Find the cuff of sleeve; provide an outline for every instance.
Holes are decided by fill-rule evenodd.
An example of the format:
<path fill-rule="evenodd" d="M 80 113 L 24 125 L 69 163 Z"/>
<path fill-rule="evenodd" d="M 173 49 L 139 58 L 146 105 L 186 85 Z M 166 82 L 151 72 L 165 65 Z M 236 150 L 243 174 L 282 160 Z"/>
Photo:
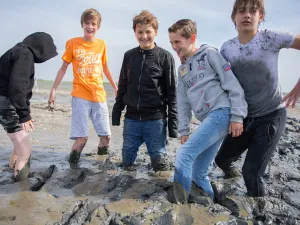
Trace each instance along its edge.
<path fill-rule="evenodd" d="M 243 123 L 243 117 L 235 115 L 232 114 L 231 117 L 230 121 L 233 122 L 238 122 Z"/>
<path fill-rule="evenodd" d="M 24 117 L 19 118 L 19 123 L 24 123 L 30 120 L 31 120 L 31 116 L 29 115 Z"/>
<path fill-rule="evenodd" d="M 115 126 L 119 126 L 120 124 L 120 122 L 121 112 L 113 112 L 112 115 L 112 125 Z"/>

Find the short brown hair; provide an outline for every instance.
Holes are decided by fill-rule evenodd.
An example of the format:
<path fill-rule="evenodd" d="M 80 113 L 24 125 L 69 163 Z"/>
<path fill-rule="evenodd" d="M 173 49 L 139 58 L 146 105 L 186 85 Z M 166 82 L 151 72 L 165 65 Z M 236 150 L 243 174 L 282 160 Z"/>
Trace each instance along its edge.
<path fill-rule="evenodd" d="M 91 20 L 95 20 L 96 18 L 97 22 L 98 28 L 100 27 L 102 19 L 101 15 L 96 9 L 90 8 L 88 9 L 87 9 L 82 13 L 81 18 L 81 23 L 82 27 L 84 22 L 85 23 Z"/>
<path fill-rule="evenodd" d="M 154 30 L 158 30 L 158 22 L 156 17 L 147 10 L 142 10 L 140 14 L 135 16 L 133 19 L 133 29 L 135 32 L 136 27 L 139 23 L 141 25 L 145 24 L 150 25 L 152 26 Z"/>
<path fill-rule="evenodd" d="M 169 26 L 168 32 L 171 33 L 175 33 L 178 31 L 179 31 L 181 36 L 187 39 L 191 37 L 194 34 L 198 35 L 197 34 L 197 27 L 196 22 L 189 19 L 182 19 L 174 23 L 170 28 Z"/>
<path fill-rule="evenodd" d="M 255 7 L 259 10 L 261 14 L 265 16 L 264 0 L 235 0 L 233 7 L 232 14 L 231 13 L 231 18 L 235 25 L 234 19 L 237 12 L 240 7 L 244 7 L 249 3 L 254 7 Z"/>

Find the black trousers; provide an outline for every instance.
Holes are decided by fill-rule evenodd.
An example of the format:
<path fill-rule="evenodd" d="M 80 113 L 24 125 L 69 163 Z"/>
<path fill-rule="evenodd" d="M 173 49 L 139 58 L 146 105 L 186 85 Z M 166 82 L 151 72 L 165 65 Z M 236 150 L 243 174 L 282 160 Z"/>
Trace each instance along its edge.
<path fill-rule="evenodd" d="M 252 118 L 246 118 L 244 121 L 244 131 L 241 136 L 233 138 L 231 135 L 227 135 L 223 142 L 219 151 L 215 159 L 216 164 L 222 169 L 226 170 L 231 167 L 233 162 L 235 161 L 248 149 L 244 164 L 242 168 L 242 173 L 247 189 L 247 195 L 254 197 L 261 197 L 265 196 L 265 186 L 262 178 L 266 169 L 268 163 L 284 130 L 286 122 L 287 114 L 286 109 L 282 108 L 262 117 Z"/>

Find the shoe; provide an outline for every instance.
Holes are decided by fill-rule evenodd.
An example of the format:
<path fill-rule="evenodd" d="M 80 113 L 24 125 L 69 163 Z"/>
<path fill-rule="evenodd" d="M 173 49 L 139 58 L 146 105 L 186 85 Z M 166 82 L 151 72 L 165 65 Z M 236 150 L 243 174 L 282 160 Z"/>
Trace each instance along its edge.
<path fill-rule="evenodd" d="M 102 147 L 98 147 L 98 151 L 97 154 L 100 155 L 107 155 L 108 154 L 108 150 L 109 146 L 104 146 Z"/>
<path fill-rule="evenodd" d="M 160 171 L 168 171 L 170 167 L 167 157 L 165 156 L 163 156 L 159 155 L 155 157 L 152 159 L 151 157 L 151 165 L 153 169 L 155 172 Z"/>
<path fill-rule="evenodd" d="M 233 178 L 242 177 L 242 175 L 239 169 L 235 167 L 230 167 L 226 169 L 223 169 L 223 171 L 225 175 L 225 177 L 229 178 Z"/>
<path fill-rule="evenodd" d="M 187 204 L 188 202 L 189 195 L 187 191 L 182 187 L 182 185 L 177 182 L 174 182 L 173 185 L 174 186 L 170 188 L 167 193 L 167 200 L 172 203 L 179 204 Z"/>
<path fill-rule="evenodd" d="M 231 163 L 224 163 L 217 166 L 222 170 L 225 175 L 226 178 L 234 178 L 241 177 L 242 175 L 239 169 L 233 165 L 232 161 Z"/>

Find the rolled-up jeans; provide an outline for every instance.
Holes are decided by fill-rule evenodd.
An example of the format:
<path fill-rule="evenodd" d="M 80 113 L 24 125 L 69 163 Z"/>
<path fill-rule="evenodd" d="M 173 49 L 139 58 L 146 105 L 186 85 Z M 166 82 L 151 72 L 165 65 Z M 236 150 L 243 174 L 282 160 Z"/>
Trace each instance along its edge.
<path fill-rule="evenodd" d="M 192 180 L 200 188 L 201 188 L 212 197 L 214 197 L 214 193 L 208 177 L 208 173 L 209 167 L 213 160 L 224 138 L 228 132 L 230 120 L 230 108 L 220 108 L 215 110 L 208 114 L 208 115 L 185 143 L 181 146 L 176 155 L 174 179 L 187 193 L 190 193 Z"/>

